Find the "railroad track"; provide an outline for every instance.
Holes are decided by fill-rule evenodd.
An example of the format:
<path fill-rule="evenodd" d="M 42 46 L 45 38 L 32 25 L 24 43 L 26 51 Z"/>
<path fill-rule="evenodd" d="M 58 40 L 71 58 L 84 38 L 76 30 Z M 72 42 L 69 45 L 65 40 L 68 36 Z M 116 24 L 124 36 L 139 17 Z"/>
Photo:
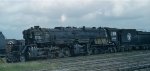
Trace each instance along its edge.
<path fill-rule="evenodd" d="M 52 63 L 56 63 L 57 65 L 56 69 L 52 70 L 55 71 L 80 71 L 78 70 L 83 71 L 132 71 L 138 69 L 146 68 L 150 67 L 150 51 L 137 51 L 134 53 L 135 52 L 124 53 L 123 55 L 120 53 L 114 53 L 114 55 L 109 54 L 103 54 L 91 56 L 87 56 L 75 57 L 66 58 L 58 59 L 47 60 L 46 62 L 50 64 Z M 104 56 L 106 55 L 106 57 Z"/>
<path fill-rule="evenodd" d="M 134 61 L 136 57 L 136 59 L 136 61 L 140 61 L 140 59 L 137 59 L 138 58 L 140 57 L 138 56 L 134 57 L 135 58 L 122 58 L 122 56 L 120 60 L 120 57 L 116 58 L 104 59 L 100 60 L 102 59 L 97 60 L 85 61 L 72 63 L 71 65 L 71 63 L 67 64 L 63 64 L 60 68 L 61 71 L 63 67 L 63 69 L 68 69 L 68 71 L 75 71 L 80 70 L 84 71 L 82 70 L 86 71 L 84 70 L 89 71 L 93 71 L 97 70 L 100 71 L 98 70 L 102 71 L 106 71 L 108 70 L 112 71 L 115 70 L 113 71 L 119 70 L 123 70 L 128 68 L 129 70 L 130 66 L 134 66 L 144 64 L 150 63 L 150 58 L 146 58 L 143 60 L 145 61 L 137 62 L 136 62 Z M 144 56 L 145 58 L 145 54 Z M 121 68 L 123 69 L 120 69 Z"/>
<path fill-rule="evenodd" d="M 51 63 L 56 62 L 60 64 L 63 63 L 68 63 L 77 62 L 90 60 L 101 59 L 106 59 L 111 58 L 120 57 L 135 55 L 139 55 L 137 53 L 141 54 L 145 54 L 150 53 L 150 51 L 134 51 L 132 52 L 123 52 L 123 56 L 122 55 L 122 53 L 114 53 L 110 54 L 112 53 L 104 54 L 92 55 L 88 56 L 84 56 L 72 57 L 65 58 L 53 59 L 48 59 L 47 62 Z"/>

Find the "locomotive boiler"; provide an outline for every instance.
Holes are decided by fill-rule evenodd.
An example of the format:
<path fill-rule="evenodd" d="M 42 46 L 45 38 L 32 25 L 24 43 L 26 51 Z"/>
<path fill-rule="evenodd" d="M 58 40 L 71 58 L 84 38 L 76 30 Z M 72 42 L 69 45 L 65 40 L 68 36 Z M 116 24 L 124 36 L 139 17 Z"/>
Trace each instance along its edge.
<path fill-rule="evenodd" d="M 81 27 L 83 28 L 69 27 L 55 27 L 54 29 L 42 28 L 38 27 L 40 26 L 36 26 L 34 27 L 30 27 L 32 28 L 23 31 L 23 37 L 25 40 L 25 44 L 26 46 L 24 50 L 28 51 L 26 52 L 24 52 L 23 56 L 26 56 L 22 58 L 24 58 L 31 59 L 29 58 L 44 57 L 52 58 L 61 57 L 66 57 L 71 56 L 82 55 L 98 53 L 98 50 L 96 50 L 97 46 L 100 45 L 103 47 L 105 46 L 105 49 L 107 44 L 108 46 L 109 41 L 107 33 L 107 30 L 103 28 L 94 28 L 96 27 L 91 28 Z M 93 47 L 95 48 L 90 48 Z"/>

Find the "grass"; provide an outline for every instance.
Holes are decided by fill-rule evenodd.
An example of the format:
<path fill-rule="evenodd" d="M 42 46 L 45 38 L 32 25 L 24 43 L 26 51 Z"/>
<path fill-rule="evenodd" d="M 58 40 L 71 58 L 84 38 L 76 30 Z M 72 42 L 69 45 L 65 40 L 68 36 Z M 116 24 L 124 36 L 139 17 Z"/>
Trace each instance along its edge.
<path fill-rule="evenodd" d="M 5 64 L 1 64 L 0 69 L 0 71 L 24 71 L 22 70 L 27 71 L 27 69 L 30 69 L 31 71 L 32 68 L 37 69 L 37 68 L 42 66 L 42 65 L 38 63 L 32 62 L 31 63 L 27 62 L 28 63 L 21 63 L 7 64 L 3 63 Z"/>
<path fill-rule="evenodd" d="M 56 64 L 52 63 L 54 64 L 48 64 L 44 63 L 44 64 L 40 62 L 34 61 L 32 62 L 18 63 L 1 63 L 0 66 L 0 71 L 29 71 L 40 70 L 44 69 L 42 70 L 47 69 L 51 69 L 51 70 L 55 69 Z"/>
<path fill-rule="evenodd" d="M 0 56 L 0 64 L 5 63 L 5 58 L 1 58 Z"/>

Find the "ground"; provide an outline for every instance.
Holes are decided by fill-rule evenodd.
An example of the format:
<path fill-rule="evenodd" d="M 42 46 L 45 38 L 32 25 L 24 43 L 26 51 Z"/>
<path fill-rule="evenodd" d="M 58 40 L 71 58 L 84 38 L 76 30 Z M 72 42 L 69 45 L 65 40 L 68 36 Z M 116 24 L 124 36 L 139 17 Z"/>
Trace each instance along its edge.
<path fill-rule="evenodd" d="M 102 54 L 87 56 L 69 57 L 68 58 L 50 59 L 40 60 L 32 61 L 21 63 L 1 63 L 0 66 L 0 71 L 150 71 L 149 66 L 150 68 L 150 51 L 146 50 L 147 51 L 138 51 L 126 52 L 112 53 Z"/>

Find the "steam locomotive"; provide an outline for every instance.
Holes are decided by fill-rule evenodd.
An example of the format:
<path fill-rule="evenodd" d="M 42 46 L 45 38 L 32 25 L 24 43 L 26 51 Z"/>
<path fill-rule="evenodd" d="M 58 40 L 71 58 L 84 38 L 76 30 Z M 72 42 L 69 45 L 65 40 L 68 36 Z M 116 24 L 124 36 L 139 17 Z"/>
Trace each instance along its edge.
<path fill-rule="evenodd" d="M 136 29 L 122 29 L 103 27 L 97 27 L 99 28 L 93 27 L 89 28 L 84 26 L 80 28 L 74 27 L 56 27 L 52 29 L 48 28 L 42 28 L 38 26 L 35 26 L 23 31 L 23 36 L 24 40 L 8 40 L 7 43 L 6 50 L 6 54 L 7 62 L 26 61 L 31 59 L 46 58 L 58 58 L 74 56 L 83 55 L 90 55 L 104 53 L 121 52 L 135 50 L 146 50 L 150 49 L 150 32 L 137 31 Z"/>

